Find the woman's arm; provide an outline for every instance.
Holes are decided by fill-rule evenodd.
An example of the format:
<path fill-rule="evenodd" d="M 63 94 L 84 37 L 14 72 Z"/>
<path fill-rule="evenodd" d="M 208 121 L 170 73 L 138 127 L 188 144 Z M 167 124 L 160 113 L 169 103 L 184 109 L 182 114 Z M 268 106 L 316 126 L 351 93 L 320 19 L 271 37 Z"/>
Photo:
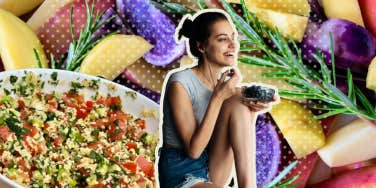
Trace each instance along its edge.
<path fill-rule="evenodd" d="M 171 106 L 174 123 L 178 133 L 183 142 L 186 153 L 192 158 L 198 158 L 204 150 L 207 145 L 208 144 L 215 126 L 215 123 L 222 105 L 223 101 L 217 97 L 212 96 L 209 103 L 204 117 L 199 127 L 197 127 L 197 123 L 195 118 L 192 104 L 189 96 L 182 85 L 178 82 L 174 82 L 169 85 L 168 91 L 168 99 Z"/>
<path fill-rule="evenodd" d="M 212 135 L 223 101 L 228 98 L 232 96 L 236 92 L 235 86 L 239 79 L 238 75 L 233 77 L 228 81 L 226 82 L 223 81 L 229 72 L 227 70 L 222 76 L 221 80 L 218 81 L 218 83 L 214 89 L 212 96 L 209 102 L 203 119 L 200 126 L 198 128 L 194 114 L 193 107 L 190 98 L 188 94 L 181 83 L 177 82 L 172 82 L 169 87 L 167 92 L 167 96 L 171 106 L 174 123 L 178 133 L 183 142 L 186 153 L 192 158 L 198 158 L 204 150 L 208 144 Z"/>

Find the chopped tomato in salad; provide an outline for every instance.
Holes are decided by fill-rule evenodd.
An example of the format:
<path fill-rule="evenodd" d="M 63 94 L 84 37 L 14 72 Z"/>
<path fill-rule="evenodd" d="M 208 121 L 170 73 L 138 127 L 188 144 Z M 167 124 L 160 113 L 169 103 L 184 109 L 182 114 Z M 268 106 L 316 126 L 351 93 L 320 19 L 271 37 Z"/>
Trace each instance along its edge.
<path fill-rule="evenodd" d="M 121 110 L 121 101 L 119 97 L 109 97 L 99 96 L 94 99 L 85 101 L 84 96 L 76 93 L 66 93 L 62 95 L 38 92 L 32 95 L 14 99 L 5 95 L 0 96 L 0 173 L 27 187 L 132 187 L 141 182 L 143 186 L 154 187 L 154 151 L 152 138 L 145 130 L 145 120 L 138 118 L 126 113 Z"/>

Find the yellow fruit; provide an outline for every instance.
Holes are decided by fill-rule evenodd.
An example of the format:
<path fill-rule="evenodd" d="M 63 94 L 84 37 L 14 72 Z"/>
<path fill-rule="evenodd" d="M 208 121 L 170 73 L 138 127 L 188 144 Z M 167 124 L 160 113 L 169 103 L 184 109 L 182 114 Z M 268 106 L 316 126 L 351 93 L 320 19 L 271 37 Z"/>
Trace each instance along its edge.
<path fill-rule="evenodd" d="M 39 28 L 49 19 L 61 8 L 70 3 L 74 2 L 74 0 L 45 0 L 38 9 L 34 12 L 32 16 L 27 22 L 27 23 L 35 32 Z"/>
<path fill-rule="evenodd" d="M 327 142 L 324 147 L 318 150 L 320 157 L 327 165 L 331 167 L 335 167 L 347 165 L 366 160 L 372 159 L 376 157 L 376 144 L 375 140 L 376 136 L 376 128 L 370 125 L 364 121 L 360 119 L 356 119 L 343 127 L 336 131 L 327 138 Z"/>
<path fill-rule="evenodd" d="M 328 18 L 339 18 L 348 20 L 358 24 L 364 27 L 364 23 L 362 17 L 362 16 L 359 5 L 358 0 L 322 0 L 322 5 L 325 13 Z"/>
<path fill-rule="evenodd" d="M 310 13 L 310 6 L 308 0 L 282 0 L 284 1 L 278 0 L 244 0 L 245 3 L 247 7 L 251 7 L 252 6 L 254 7 L 267 9 L 274 10 L 280 12 L 299 15 L 308 17 Z M 233 3 L 240 3 L 240 0 L 227 0 L 228 2 Z"/>
<path fill-rule="evenodd" d="M 325 142 L 325 136 L 321 125 L 319 121 L 310 119 L 314 116 L 311 112 L 298 103 L 290 100 L 281 99 L 280 103 L 274 106 L 270 112 L 272 117 L 281 131 L 284 137 L 287 141 L 292 150 L 297 158 L 301 158 L 315 151 L 324 146 Z"/>
<path fill-rule="evenodd" d="M 30 11 L 39 5 L 44 1 L 42 0 L 0 0 L 0 8 L 3 9 L 7 10 L 14 14 L 14 15 L 19 16 L 24 14 Z"/>
<path fill-rule="evenodd" d="M 33 47 L 37 50 L 43 67 L 48 67 L 44 51 L 40 42 L 35 33 L 31 30 L 29 26 L 17 17 L 11 13 L 0 8 L 0 53 L 2 61 L 4 65 L 5 70 L 9 70 L 27 68 L 37 68 L 38 64 L 34 54 Z"/>
<path fill-rule="evenodd" d="M 163 83 L 165 76 L 167 73 L 166 69 L 160 66 L 156 66 L 146 62 L 143 58 L 141 58 L 126 68 L 133 73 L 135 78 L 140 85 L 144 86 L 144 87 L 157 92 L 161 92 L 162 86 L 163 88 Z M 139 73 L 146 72 L 148 76 L 146 77 L 142 74 Z"/>
<path fill-rule="evenodd" d="M 269 27 L 275 29 L 273 28 L 277 27 L 283 37 L 291 36 L 293 40 L 300 42 L 303 38 L 306 26 L 308 22 L 308 17 L 301 16 L 293 14 L 285 13 L 283 13 L 271 10 L 253 7 L 249 7 L 249 10 L 254 13 L 255 13 L 259 20 L 265 24 Z"/>
<path fill-rule="evenodd" d="M 366 80 L 366 87 L 370 89 L 376 90 L 376 56 L 372 61 L 368 68 L 368 72 Z"/>
<path fill-rule="evenodd" d="M 310 7 L 307 0 L 300 0 L 276 1 L 254 0 L 245 0 L 245 4 L 249 11 L 254 12 L 260 21 L 261 21 L 269 27 L 272 28 L 278 27 L 278 31 L 279 30 L 283 37 L 288 38 L 286 37 L 291 36 L 294 41 L 300 42 L 302 41 L 306 27 L 308 22 L 308 18 L 310 10 Z M 228 2 L 235 3 L 240 3 L 240 0 L 227 0 Z"/>
<path fill-rule="evenodd" d="M 116 34 L 118 35 L 113 35 L 103 40 L 96 45 L 88 54 L 84 59 L 80 68 L 79 72 L 88 74 L 96 76 L 101 76 L 110 80 L 112 80 L 118 76 L 126 67 L 133 63 L 140 58 L 153 47 L 153 46 L 140 36 L 132 35 L 128 35 Z"/>

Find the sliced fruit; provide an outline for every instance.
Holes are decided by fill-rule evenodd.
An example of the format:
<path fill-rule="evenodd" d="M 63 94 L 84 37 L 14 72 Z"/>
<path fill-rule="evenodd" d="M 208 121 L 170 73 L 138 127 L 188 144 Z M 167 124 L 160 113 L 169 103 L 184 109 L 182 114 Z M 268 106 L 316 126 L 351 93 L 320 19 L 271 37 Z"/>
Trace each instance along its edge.
<path fill-rule="evenodd" d="M 18 16 L 22 15 L 30 11 L 39 5 L 44 1 L 42 0 L 1 0 L 0 3 L 0 8 L 9 11 L 15 15 Z"/>
<path fill-rule="evenodd" d="M 45 22 L 40 27 L 36 28 L 36 32 L 42 43 L 48 58 L 50 56 L 49 54 L 53 53 L 56 59 L 60 58 L 63 53 L 67 52 L 71 39 L 70 22 L 69 15 L 71 5 L 75 6 L 74 7 L 73 14 L 73 20 L 75 32 L 75 37 L 77 38 L 81 29 L 85 26 L 86 20 L 86 11 L 85 0 L 77 0 L 72 3 L 68 3 L 58 10 Z M 100 0 L 102 1 L 95 0 L 95 7 L 94 14 L 101 13 L 105 11 L 109 8 L 114 5 L 114 0 Z M 93 4 L 94 0 L 88 0 L 89 7 Z M 60 4 L 61 7 L 64 4 Z"/>
<path fill-rule="evenodd" d="M 300 186 L 296 187 L 299 188 L 304 188 L 314 178 L 317 179 L 321 178 L 319 177 L 314 177 L 318 170 L 320 170 L 320 177 L 324 176 L 328 177 L 328 174 L 330 177 L 330 169 L 328 169 L 329 171 L 329 175 L 325 168 L 319 168 L 321 167 L 320 163 L 326 165 L 320 160 L 318 155 L 316 151 L 300 159 L 298 159 L 298 164 L 286 175 L 285 179 L 288 179 L 300 174 L 299 178 L 293 183 Z M 335 116 L 330 116 L 332 117 L 325 118 L 320 120 L 321 124 L 324 128 L 324 132 L 326 135 L 328 131 L 333 125 L 333 121 L 334 123 Z M 282 154 L 285 159 L 282 163 L 282 164 L 287 166 L 287 165 L 296 160 L 296 158 L 292 155 L 290 150 L 284 150 Z M 287 147 L 283 144 L 286 142 L 281 142 L 283 143 L 282 147 L 286 148 Z"/>
<path fill-rule="evenodd" d="M 363 20 L 366 27 L 373 35 L 376 39 L 376 24 L 375 19 L 376 21 L 376 1 L 372 0 L 358 0 L 362 15 Z"/>
<path fill-rule="evenodd" d="M 176 43 L 174 36 L 176 27 L 172 20 L 158 9 L 148 0 L 136 0 L 132 1 L 124 0 L 116 0 L 117 11 L 124 23 L 127 23 L 131 28 L 134 33 L 141 36 L 154 45 L 154 48 L 143 57 L 147 62 L 157 66 L 163 66 L 168 65 L 172 63 L 177 59 L 181 57 L 185 52 L 185 45 L 182 43 Z M 148 12 L 147 16 L 143 13 Z"/>
<path fill-rule="evenodd" d="M 118 76 L 126 67 L 133 63 L 151 49 L 153 46 L 146 41 L 142 37 L 133 35 L 126 35 L 116 34 L 118 35 L 113 35 L 103 40 L 94 47 L 88 54 L 83 61 L 79 72 L 97 76 L 101 76 L 108 79 L 112 80 Z"/>
<path fill-rule="evenodd" d="M 311 9 L 310 11 L 310 6 L 308 0 L 281 1 L 277 1 L 253 0 L 245 0 L 245 3 L 247 7 L 252 7 L 250 6 L 261 8 L 273 10 L 280 12 L 293 14 L 305 16 L 309 16 Z M 235 3 L 240 3 L 240 0 L 227 0 L 228 2 Z"/>
<path fill-rule="evenodd" d="M 27 68 L 38 68 L 38 62 L 35 56 L 33 49 L 34 47 L 38 53 L 43 67 L 47 67 L 46 58 L 41 44 L 38 38 L 35 33 L 31 30 L 27 24 L 13 14 L 7 11 L 0 9 L 0 53 L 2 61 L 4 65 L 5 70 L 9 70 Z"/>
<path fill-rule="evenodd" d="M 334 176 L 333 178 L 329 179 L 317 184 L 310 186 L 310 188 L 374 188 L 376 184 L 376 166 L 368 166 L 370 167 L 365 167 L 347 172 L 337 175 L 339 176 Z M 352 152 L 351 154 L 347 154 L 349 155 L 353 154 Z"/>
<path fill-rule="evenodd" d="M 45 0 L 41 5 L 33 14 L 29 20 L 27 22 L 28 25 L 35 31 L 40 27 L 50 18 L 55 14 L 55 12 L 66 5 L 70 4 L 71 3 L 76 0 Z M 42 2 L 44 0 L 40 1 Z"/>
<path fill-rule="evenodd" d="M 376 164 L 376 158 L 373 159 L 365 161 L 358 162 L 348 165 L 337 167 L 332 168 L 333 175 L 334 174 L 338 174 L 349 171 L 360 168 L 368 166 L 375 166 Z"/>
<path fill-rule="evenodd" d="M 322 147 L 325 143 L 325 138 L 322 127 L 319 121 L 315 120 L 312 120 L 313 114 L 309 110 L 304 108 L 303 106 L 296 102 L 284 99 L 282 99 L 279 104 L 273 106 L 272 110 L 270 112 L 274 120 L 281 131 L 284 137 L 287 141 L 297 158 L 301 158 L 317 150 Z"/>
<path fill-rule="evenodd" d="M 140 58 L 139 60 L 128 67 L 126 68 L 129 70 L 128 75 L 124 75 L 128 78 L 130 78 L 137 81 L 134 83 L 137 83 L 145 87 L 157 92 L 161 92 L 161 87 L 162 89 L 164 79 L 167 72 L 163 67 L 157 66 L 151 64 L 146 62 L 143 58 Z M 139 74 L 143 72 L 147 72 L 148 76 L 141 76 L 143 75 Z"/>
<path fill-rule="evenodd" d="M 366 80 L 366 87 L 370 89 L 376 90 L 376 56 L 372 61 L 368 68 L 368 72 Z"/>
<path fill-rule="evenodd" d="M 371 159 L 376 157 L 376 144 L 375 140 L 376 136 L 376 127 L 368 125 L 369 124 L 360 119 L 356 119 L 340 129 L 331 134 L 327 139 L 325 146 L 318 150 L 318 153 L 324 162 L 331 167 L 334 167 L 346 165 L 362 161 Z"/>
<path fill-rule="evenodd" d="M 301 16 L 293 14 L 277 12 L 277 11 L 266 9 L 253 7 L 249 7 L 249 10 L 254 13 L 255 13 L 258 18 L 269 27 L 274 29 L 276 26 L 284 38 L 290 36 L 296 41 L 300 42 L 303 38 L 306 26 L 307 26 L 308 21 L 308 17 Z"/>
<path fill-rule="evenodd" d="M 359 5 L 358 0 L 322 0 L 322 5 L 325 13 L 328 18 L 339 18 L 348 20 L 353 22 L 364 27 L 364 23 L 362 17 L 362 16 Z M 339 7 L 340 4 L 340 9 Z"/>

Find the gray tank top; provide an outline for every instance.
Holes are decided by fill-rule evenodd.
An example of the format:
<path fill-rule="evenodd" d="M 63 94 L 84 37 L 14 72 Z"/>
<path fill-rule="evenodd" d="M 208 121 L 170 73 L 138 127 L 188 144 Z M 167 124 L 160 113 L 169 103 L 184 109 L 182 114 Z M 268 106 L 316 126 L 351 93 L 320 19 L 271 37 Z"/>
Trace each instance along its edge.
<path fill-rule="evenodd" d="M 196 76 L 190 67 L 181 71 L 173 73 L 168 79 L 165 89 L 165 95 L 163 101 L 163 121 L 162 125 L 163 133 L 163 143 L 171 146 L 179 148 L 183 147 L 182 141 L 175 128 L 172 114 L 172 110 L 167 96 L 169 85 L 173 82 L 177 82 L 181 83 L 190 97 L 194 112 L 194 115 L 198 126 L 200 125 L 206 111 L 210 98 L 213 92 L 207 88 Z M 178 111 L 181 109 L 173 109 Z"/>

